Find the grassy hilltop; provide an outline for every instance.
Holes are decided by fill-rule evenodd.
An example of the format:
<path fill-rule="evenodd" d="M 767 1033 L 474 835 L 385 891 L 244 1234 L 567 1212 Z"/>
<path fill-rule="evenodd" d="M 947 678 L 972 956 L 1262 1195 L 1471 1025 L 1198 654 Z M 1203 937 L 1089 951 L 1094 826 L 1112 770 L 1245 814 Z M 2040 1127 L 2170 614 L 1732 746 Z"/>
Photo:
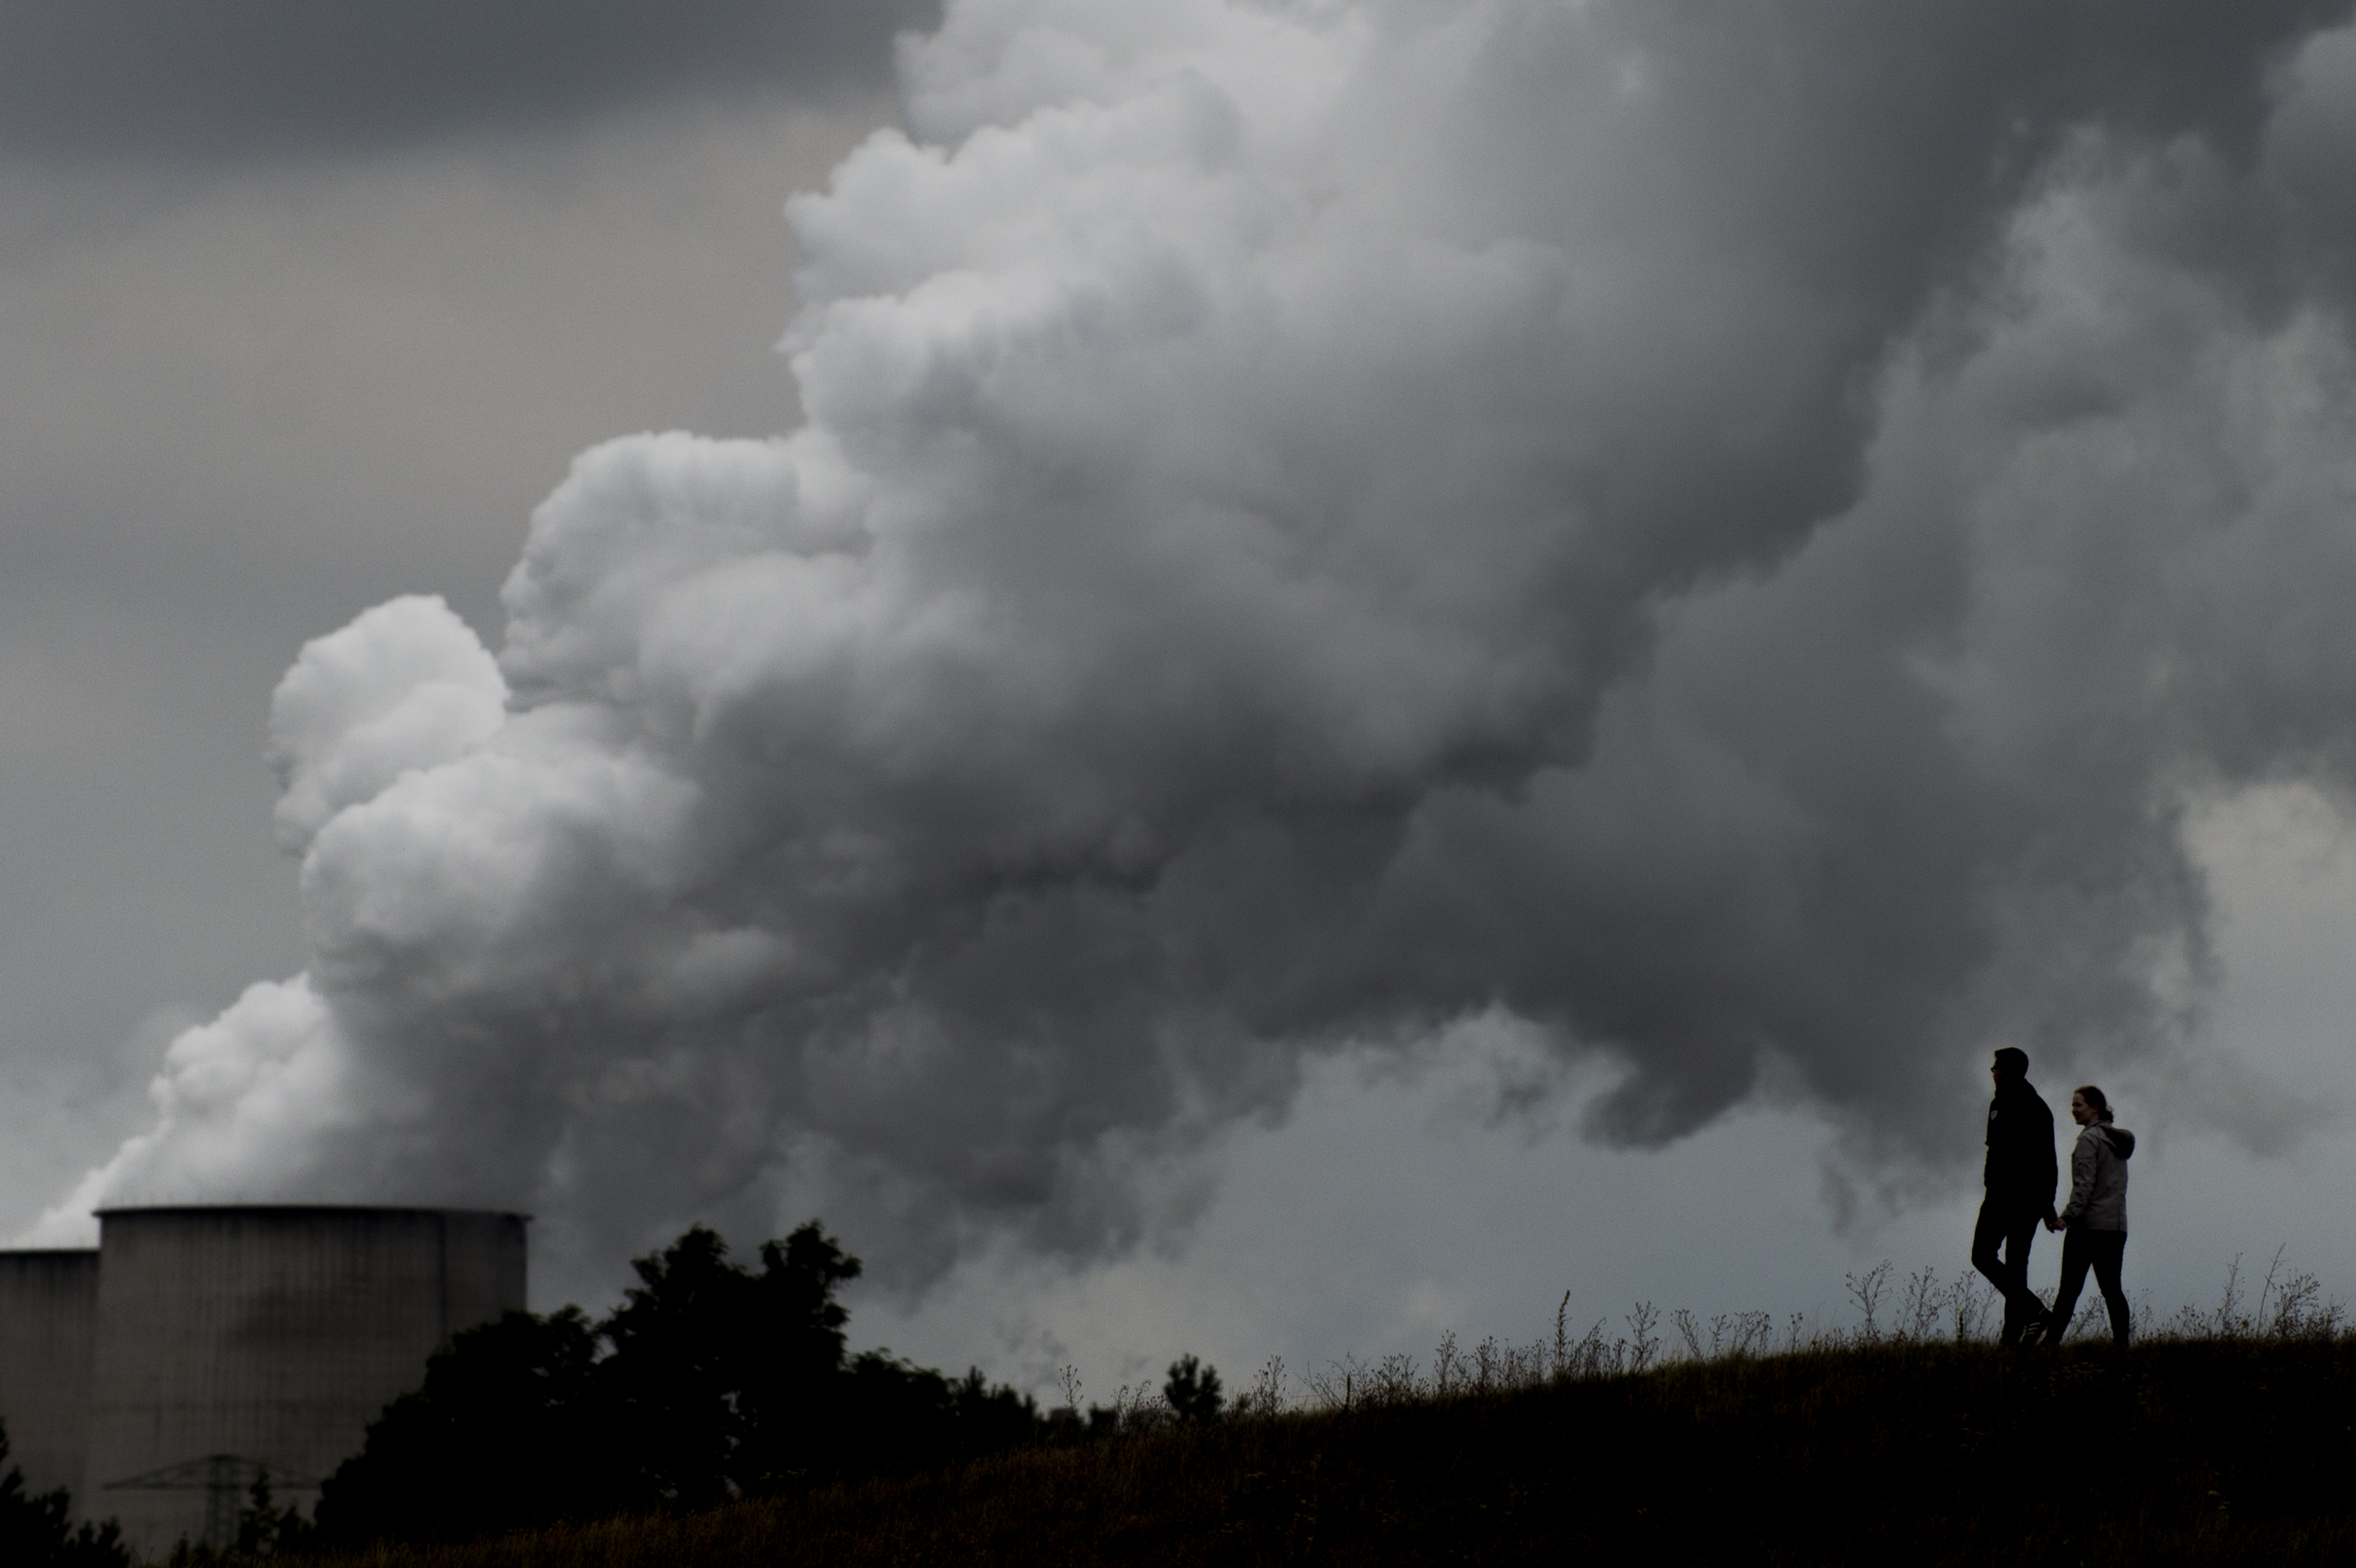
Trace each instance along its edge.
<path fill-rule="evenodd" d="M 1887 1264 L 1847 1281 L 1856 1321 L 1841 1329 L 1746 1312 L 1705 1319 L 1636 1306 L 1621 1334 L 1574 1331 L 1558 1307 L 1552 1336 L 1526 1345 L 1441 1341 L 1430 1359 L 1344 1359 L 1302 1380 L 1272 1360 L 1230 1405 L 1214 1371 L 1183 1357 L 1160 1392 L 1123 1388 L 1109 1406 L 1084 1406 L 1068 1368 L 1064 1409 L 1049 1412 L 976 1372 L 956 1380 L 874 1351 L 847 1356 L 835 1287 L 859 1267 L 813 1224 L 764 1248 L 758 1273 L 731 1262 L 717 1236 L 697 1230 L 637 1265 L 642 1282 L 602 1324 L 576 1311 L 516 1315 L 460 1335 L 429 1363 L 423 1389 L 391 1404 L 309 1521 L 274 1506 L 260 1483 L 227 1554 L 182 1543 L 178 1568 L 271 1561 L 327 1568 L 743 1568 L 760 1565 L 1608 1562 L 1961 1564 L 2356 1562 L 2356 1338 L 2312 1276 L 2270 1267 L 2250 1302 L 2237 1260 L 2217 1307 L 2158 1322 L 2139 1308 L 2133 1349 L 2115 1352 L 2088 1302 L 2065 1345 L 2020 1352 L 1993 1345 L 1997 1300 L 1976 1275 L 1892 1277 Z M 119 1548 L 66 1541 L 39 1561 L 121 1563 Z"/>
<path fill-rule="evenodd" d="M 324 1560 L 350 1568 L 637 1568 L 641 1565 L 1006 1563 L 1511 1563 L 1547 1560 L 1913 1564 L 2338 1562 L 2356 1557 L 2356 1347 L 2335 1335 L 2163 1340 L 2115 1355 L 2104 1347 L 2009 1354 L 1984 1345 L 1883 1338 L 1794 1354 L 1742 1356 L 1477 1391 L 1477 1371 L 1442 1398 L 1426 1378 L 1405 1389 L 1376 1369 L 1346 1392 L 1347 1407 L 1174 1425 L 996 1455 L 927 1477 L 836 1486 L 688 1515 L 564 1527 L 464 1546 L 386 1551 Z"/>

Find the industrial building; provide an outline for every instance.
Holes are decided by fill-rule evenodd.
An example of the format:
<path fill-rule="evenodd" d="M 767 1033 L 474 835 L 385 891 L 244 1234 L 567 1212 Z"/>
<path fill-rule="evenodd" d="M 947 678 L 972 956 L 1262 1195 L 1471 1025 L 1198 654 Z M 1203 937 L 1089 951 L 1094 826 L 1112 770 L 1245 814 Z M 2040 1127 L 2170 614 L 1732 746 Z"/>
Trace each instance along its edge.
<path fill-rule="evenodd" d="M 455 1333 L 526 1305 L 525 1217 L 481 1210 L 296 1206 L 186 1206 L 103 1209 L 97 1250 L 0 1252 L 0 1407 L 16 1462 L 34 1488 L 71 1486 L 80 1517 L 117 1519 L 140 1556 L 160 1558 L 182 1537 L 223 1545 L 252 1478 L 265 1468 L 280 1498 L 315 1508 L 320 1481 L 363 1445 L 366 1426 L 392 1398 L 419 1385 L 428 1356 Z"/>
<path fill-rule="evenodd" d="M 5 1420 L 13 1463 L 21 1469 L 30 1488 L 42 1493 L 64 1486 L 80 1491 L 86 1443 L 91 1347 L 95 1328 L 99 1253 L 94 1250 L 0 1251 L 0 1420 Z"/>

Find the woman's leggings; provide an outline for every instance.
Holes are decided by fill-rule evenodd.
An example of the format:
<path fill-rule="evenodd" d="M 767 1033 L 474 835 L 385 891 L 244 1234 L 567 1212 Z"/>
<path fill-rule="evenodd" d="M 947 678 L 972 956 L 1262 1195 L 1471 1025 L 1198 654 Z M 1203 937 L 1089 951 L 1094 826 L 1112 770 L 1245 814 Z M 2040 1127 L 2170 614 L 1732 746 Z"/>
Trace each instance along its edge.
<path fill-rule="evenodd" d="M 2129 1340 L 2130 1310 L 2120 1282 L 2126 1231 L 2090 1230 L 2074 1224 L 2064 1232 L 2060 1281 L 2052 1312 L 2058 1333 L 2067 1333 L 2090 1266 L 2107 1308 L 2114 1344 L 2124 1348 Z"/>

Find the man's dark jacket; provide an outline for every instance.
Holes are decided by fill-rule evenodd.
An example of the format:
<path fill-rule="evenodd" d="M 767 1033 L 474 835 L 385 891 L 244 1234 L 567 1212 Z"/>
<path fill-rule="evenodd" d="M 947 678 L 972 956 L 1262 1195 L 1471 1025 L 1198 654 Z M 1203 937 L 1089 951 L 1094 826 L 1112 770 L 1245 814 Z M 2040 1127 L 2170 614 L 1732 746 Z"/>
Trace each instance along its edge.
<path fill-rule="evenodd" d="M 1984 1181 L 1988 1199 L 2005 1208 L 2031 1211 L 2040 1218 L 2051 1213 L 2058 1184 L 2053 1117 L 2047 1104 L 2025 1079 L 2016 1078 L 2005 1081 L 1997 1090 L 1988 1108 Z"/>

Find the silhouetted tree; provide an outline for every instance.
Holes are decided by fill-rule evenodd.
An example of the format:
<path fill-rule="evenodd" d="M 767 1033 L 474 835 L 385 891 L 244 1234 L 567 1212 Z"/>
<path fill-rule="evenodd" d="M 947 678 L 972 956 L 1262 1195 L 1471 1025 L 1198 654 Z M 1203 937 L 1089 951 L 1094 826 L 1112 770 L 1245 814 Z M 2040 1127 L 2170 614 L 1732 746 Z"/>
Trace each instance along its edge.
<path fill-rule="evenodd" d="M 1205 1423 L 1217 1420 L 1224 1402 L 1221 1380 L 1215 1369 L 1204 1366 L 1194 1354 L 1186 1354 L 1172 1364 L 1162 1391 L 1165 1400 L 1182 1423 Z"/>
<path fill-rule="evenodd" d="M 543 1317 L 522 1312 L 462 1334 L 430 1360 L 423 1388 L 394 1402 L 369 1428 L 366 1448 L 327 1481 L 316 1520 L 319 1544 L 348 1547 L 378 1539 L 455 1540 L 552 1521 L 662 1507 L 691 1507 L 819 1478 L 925 1468 L 1033 1439 L 1043 1425 L 1034 1402 L 973 1371 L 958 1382 L 879 1350 L 848 1359 L 839 1290 L 862 1266 L 814 1221 L 763 1246 L 757 1273 L 734 1262 L 719 1235 L 699 1225 L 633 1266 L 638 1280 L 610 1316 L 594 1326 L 576 1307 Z"/>
<path fill-rule="evenodd" d="M 958 1430 L 960 1457 L 993 1452 L 1037 1440 L 1044 1434 L 1046 1423 L 1034 1399 L 1005 1384 L 991 1385 L 980 1368 L 970 1368 L 965 1378 L 951 1385 L 951 1408 Z"/>
<path fill-rule="evenodd" d="M 308 1543 L 309 1529 L 295 1506 L 276 1504 L 266 1467 L 258 1469 L 249 1490 L 247 1502 L 239 1514 L 235 1552 L 239 1558 L 252 1560 L 274 1557 L 296 1552 Z"/>
<path fill-rule="evenodd" d="M 613 1350 L 601 1371 L 644 1483 L 665 1498 L 697 1505 L 760 1487 L 766 1478 L 808 1471 L 826 1462 L 830 1426 L 841 1419 L 847 1312 L 834 1298 L 841 1284 L 858 1276 L 862 1266 L 814 1221 L 763 1246 L 758 1275 L 729 1261 L 724 1240 L 703 1226 L 693 1227 L 661 1254 L 634 1263 L 641 1282 L 601 1327 Z"/>
<path fill-rule="evenodd" d="M 393 1402 L 369 1428 L 364 1450 L 326 1479 L 316 1521 L 324 1541 L 355 1544 L 374 1539 L 455 1540 L 569 1518 L 598 1517 L 654 1501 L 617 1454 L 609 1405 L 597 1396 L 599 1335 L 579 1307 L 541 1316 L 519 1311 L 458 1335 L 429 1361 L 422 1388 Z"/>
<path fill-rule="evenodd" d="M 0 1465 L 6 1465 L 5 1477 L 0 1477 L 0 1563 L 28 1568 L 130 1568 L 133 1560 L 115 1522 L 70 1524 L 70 1492 L 61 1487 L 44 1493 L 29 1492 L 20 1466 L 6 1464 L 10 1451 L 4 1423 L 0 1423 Z"/>
<path fill-rule="evenodd" d="M 232 1568 L 303 1552 L 315 1541 L 313 1526 L 303 1519 L 296 1506 L 276 1504 L 266 1467 L 258 1469 L 237 1519 L 235 1541 L 220 1548 L 182 1535 L 166 1560 L 166 1568 Z"/>

